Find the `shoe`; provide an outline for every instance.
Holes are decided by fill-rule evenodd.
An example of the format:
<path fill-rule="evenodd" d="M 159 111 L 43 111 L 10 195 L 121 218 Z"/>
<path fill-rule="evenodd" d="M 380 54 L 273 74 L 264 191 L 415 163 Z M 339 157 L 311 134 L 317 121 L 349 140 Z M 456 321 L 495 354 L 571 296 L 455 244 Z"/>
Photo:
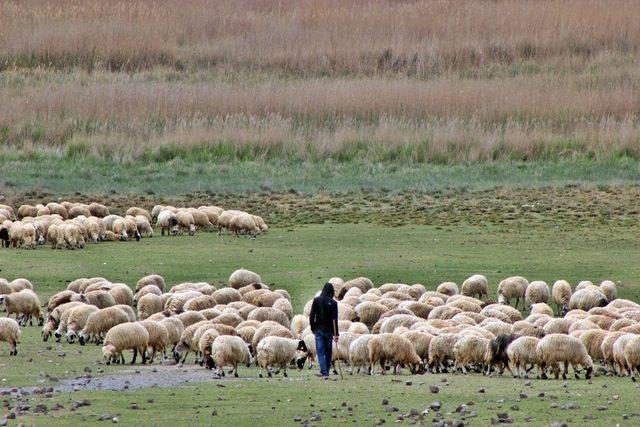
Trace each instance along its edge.
<path fill-rule="evenodd" d="M 327 376 L 322 376 L 323 381 L 324 380 L 328 380 L 330 378 Z"/>

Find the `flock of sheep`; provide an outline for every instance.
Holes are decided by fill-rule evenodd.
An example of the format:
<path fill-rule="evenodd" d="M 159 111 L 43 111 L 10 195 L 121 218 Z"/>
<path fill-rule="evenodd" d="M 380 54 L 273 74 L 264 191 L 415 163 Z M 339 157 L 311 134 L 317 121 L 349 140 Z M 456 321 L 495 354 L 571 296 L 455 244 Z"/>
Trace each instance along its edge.
<path fill-rule="evenodd" d="M 139 207 L 130 207 L 123 216 L 111 214 L 105 205 L 98 203 L 85 204 L 66 202 L 58 203 L 52 202 L 45 205 L 21 205 L 15 213 L 11 206 L 0 204 L 0 239 L 3 247 L 33 249 L 48 242 L 53 249 L 81 249 L 88 242 L 140 240 L 141 237 L 152 237 L 154 232 L 153 225 L 161 228 L 161 234 L 176 235 L 186 233 L 193 236 L 198 229 L 212 231 L 216 228 L 220 234 L 224 228 L 238 236 L 242 234 L 254 238 L 259 234 L 267 232 L 268 227 L 262 217 L 237 210 L 225 210 L 217 206 L 201 206 L 197 208 L 178 208 L 171 206 L 155 205 L 151 212 Z"/>
<path fill-rule="evenodd" d="M 361 277 L 344 282 L 341 278 L 330 278 L 338 299 L 340 336 L 332 358 L 349 364 L 351 373 L 356 368 L 372 375 L 378 363 L 381 373 L 406 367 L 413 373 L 459 371 L 494 372 L 508 370 L 516 377 L 525 376 L 536 366 L 541 377 L 546 378 L 548 372 L 566 378 L 570 364 L 578 378 L 578 367 L 585 369 L 586 378 L 591 377 L 595 362 L 601 363 L 600 372 L 631 376 L 640 369 L 640 304 L 616 297 L 616 284 L 607 280 L 597 286 L 585 280 L 573 288 L 564 280 L 557 280 L 551 288 L 543 281 L 528 282 L 524 277 L 509 277 L 498 284 L 497 301 L 483 301 L 488 295 L 488 281 L 483 275 L 473 275 L 460 286 L 446 281 L 430 292 L 424 286 L 389 283 L 377 287 L 367 278 Z M 140 356 L 142 363 L 151 362 L 158 356 L 166 358 L 168 349 L 176 362 L 184 363 L 189 353 L 194 353 L 196 362 L 224 376 L 226 366 L 238 377 L 238 366 L 255 364 L 270 376 L 291 366 L 302 367 L 315 361 L 315 339 L 310 330 L 308 317 L 312 300 L 306 303 L 303 314 L 294 315 L 290 295 L 283 289 L 270 290 L 256 273 L 242 269 L 231 274 L 227 286 L 218 289 L 208 283 L 180 283 L 168 289 L 162 276 L 152 275 L 140 278 L 133 292 L 127 284 L 111 282 L 104 278 L 76 279 L 64 290 L 54 295 L 42 306 L 32 284 L 27 279 L 0 280 L 0 303 L 6 307 L 8 317 L 0 319 L 0 340 L 10 343 L 12 356 L 16 354 L 21 327 L 38 320 L 45 341 L 53 335 L 59 341 L 101 344 L 105 363 L 124 363 L 124 351 L 133 351 L 132 364 Z M 521 299 L 529 312 L 526 318 L 508 302 Z M 556 305 L 558 318 L 549 303 Z M 46 320 L 41 307 L 47 308 Z"/>

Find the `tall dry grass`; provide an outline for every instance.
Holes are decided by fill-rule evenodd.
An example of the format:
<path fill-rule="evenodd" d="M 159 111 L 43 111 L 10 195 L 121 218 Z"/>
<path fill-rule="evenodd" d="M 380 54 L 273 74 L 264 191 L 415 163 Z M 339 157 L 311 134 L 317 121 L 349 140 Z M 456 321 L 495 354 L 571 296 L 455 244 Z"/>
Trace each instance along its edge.
<path fill-rule="evenodd" d="M 223 64 L 249 66 L 305 74 L 330 73 L 401 73 L 424 76 L 455 69 L 460 70 L 495 63 L 509 63 L 520 60 L 552 60 L 569 61 L 573 57 L 592 57 L 604 54 L 636 54 L 640 44 L 640 3 L 636 0 L 538 0 L 534 1 L 436 0 L 423 1 L 339 0 L 109 0 L 4 0 L 0 5 L 0 47 L 2 67 L 43 65 L 61 68 L 73 65 L 89 69 L 136 70 L 161 65 L 179 68 Z"/>
<path fill-rule="evenodd" d="M 7 0 L 0 2 L 0 153 L 47 153 L 76 156 L 91 155 L 123 160 L 153 157 L 161 159 L 177 155 L 254 157 L 267 156 L 312 160 L 321 158 L 461 162 L 481 160 L 640 157 L 640 70 L 637 57 L 640 40 L 640 0 L 439 1 L 321 0 L 50 0 Z"/>

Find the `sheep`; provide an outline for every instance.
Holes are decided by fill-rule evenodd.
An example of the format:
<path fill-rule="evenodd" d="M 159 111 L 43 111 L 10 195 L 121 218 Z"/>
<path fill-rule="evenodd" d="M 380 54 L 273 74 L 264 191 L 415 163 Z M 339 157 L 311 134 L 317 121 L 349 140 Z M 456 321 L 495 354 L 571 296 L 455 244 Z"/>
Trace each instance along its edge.
<path fill-rule="evenodd" d="M 130 322 L 132 322 L 136 320 L 136 315 L 133 309 L 130 305 L 122 304 L 118 304 L 112 307 L 116 308 L 120 310 L 126 315 Z"/>
<path fill-rule="evenodd" d="M 69 290 L 65 290 L 59 292 L 55 294 L 50 298 L 46 304 L 48 313 L 52 311 L 57 307 L 68 302 L 75 301 L 83 302 L 88 304 L 88 301 L 84 295 Z"/>
<path fill-rule="evenodd" d="M 142 355 L 142 364 L 146 364 L 146 356 L 145 351 L 149 343 L 149 334 L 146 328 L 141 324 L 137 322 L 135 323 L 125 323 L 117 325 L 110 329 L 105 336 L 104 343 L 102 350 L 103 357 L 107 365 L 113 362 L 118 363 L 125 361 L 122 352 L 129 349 L 133 349 L 133 356 L 131 364 L 135 363 L 138 353 Z"/>
<path fill-rule="evenodd" d="M 238 378 L 238 363 L 244 363 L 246 367 L 250 367 L 251 361 L 251 356 L 247 344 L 241 338 L 233 336 L 220 336 L 215 339 L 211 345 L 211 355 L 207 359 L 207 368 L 212 369 L 214 360 L 217 367 L 217 375 L 225 376 L 224 370 L 224 366 L 233 366 L 233 368 L 229 373 L 233 372 L 235 377 Z"/>
<path fill-rule="evenodd" d="M 156 353 L 159 352 L 166 358 L 166 346 L 169 345 L 169 334 L 167 328 L 160 322 L 147 319 L 142 321 L 136 322 L 143 326 L 148 332 L 149 336 L 147 348 L 151 350 L 151 355 L 148 357 L 149 363 L 153 363 Z"/>
<path fill-rule="evenodd" d="M 289 329 L 275 322 L 267 321 L 268 322 L 263 322 L 254 335 L 252 341 L 252 347 L 255 352 L 260 342 L 260 341 L 269 336 L 276 336 L 293 339 L 294 337 Z"/>
<path fill-rule="evenodd" d="M 175 346 L 180 342 L 180 338 L 185 328 L 183 324 L 180 320 L 173 317 L 171 317 L 160 320 L 160 324 L 164 325 L 167 330 L 168 334 L 169 342 L 172 346 L 172 354 L 175 349 Z"/>
<path fill-rule="evenodd" d="M 240 293 L 236 288 L 228 287 L 230 288 L 222 288 L 215 291 L 212 295 L 214 297 L 218 304 L 227 304 L 231 302 L 239 301 L 243 298 Z"/>
<path fill-rule="evenodd" d="M 617 295 L 617 289 L 616 285 L 613 281 L 607 280 L 603 280 L 599 286 L 600 291 L 603 293 L 608 301 L 612 301 L 616 299 Z"/>
<path fill-rule="evenodd" d="M 103 308 L 110 307 L 116 305 L 116 302 L 114 298 L 108 291 L 102 290 L 95 290 L 84 294 L 87 299 L 88 299 L 90 304 L 94 305 L 99 308 Z"/>
<path fill-rule="evenodd" d="M 179 223 L 177 215 L 173 212 L 169 210 L 162 210 L 157 217 L 157 223 L 161 228 L 161 235 L 164 236 L 166 230 L 167 234 L 169 234 L 174 236 L 178 234 L 179 228 Z"/>
<path fill-rule="evenodd" d="M 547 303 L 549 298 L 550 291 L 548 285 L 543 281 L 534 281 L 529 284 L 526 290 L 525 295 L 525 299 L 526 303 L 530 308 L 533 304 L 540 303 Z"/>
<path fill-rule="evenodd" d="M 32 317 L 35 316 L 38 321 L 38 326 L 42 326 L 44 322 L 44 317 L 40 308 L 41 304 L 36 294 L 29 289 L 22 289 L 24 290 L 7 295 L 0 295 L 0 303 L 5 305 L 7 312 L 7 318 L 14 314 L 16 315 L 16 320 L 25 326 L 27 321 L 32 325 Z"/>
<path fill-rule="evenodd" d="M 624 356 L 626 365 L 628 368 L 629 373 L 632 377 L 633 382 L 637 382 L 634 373 L 635 372 L 640 372 L 640 336 L 636 335 L 628 341 L 624 349 Z"/>
<path fill-rule="evenodd" d="M 260 231 L 260 233 L 265 234 L 268 232 L 268 226 L 262 217 L 258 215 L 251 215 L 256 225 Z"/>
<path fill-rule="evenodd" d="M 523 336 L 516 339 L 507 346 L 507 355 L 510 363 L 515 366 L 515 373 L 513 377 L 520 378 L 520 369 L 522 366 L 524 378 L 528 378 L 528 372 L 537 364 L 536 349 L 540 339 L 534 336 Z M 529 369 L 527 369 L 527 365 L 531 365 Z"/>
<path fill-rule="evenodd" d="M 11 288 L 13 292 L 19 292 L 26 289 L 34 291 L 34 287 L 33 285 L 28 279 L 22 278 L 17 278 L 10 282 L 9 285 Z"/>
<path fill-rule="evenodd" d="M 575 367 L 579 365 L 586 368 L 585 378 L 590 380 L 593 369 L 593 363 L 583 343 L 578 339 L 569 335 L 559 334 L 550 334 L 541 339 L 536 348 L 536 355 L 541 373 L 541 378 L 546 379 L 546 366 L 554 366 L 560 363 L 564 363 L 564 368 L 562 376 L 566 381 L 569 363 L 573 368 L 576 379 L 580 378 L 579 377 Z"/>
<path fill-rule="evenodd" d="M 288 318 L 285 313 L 277 309 L 268 307 L 260 307 L 255 309 L 249 313 L 248 320 L 255 320 L 262 321 L 269 320 L 274 321 L 278 323 L 287 328 L 290 326 L 290 322 Z"/>
<path fill-rule="evenodd" d="M 105 205 L 98 203 L 94 202 L 90 204 L 89 203 L 88 209 L 93 216 L 101 218 L 105 217 L 109 215 L 109 210 Z"/>
<path fill-rule="evenodd" d="M 519 276 L 514 276 L 505 279 L 500 282 L 497 289 L 498 301 L 500 303 L 510 304 L 510 299 L 515 299 L 515 305 L 516 309 L 520 300 L 525 298 L 526 290 L 529 284 L 528 280 L 526 278 Z"/>
<path fill-rule="evenodd" d="M 557 280 L 552 287 L 552 300 L 556 306 L 557 314 L 561 316 L 565 315 L 569 310 L 569 304 L 572 294 L 572 290 L 570 284 L 565 280 Z"/>
<path fill-rule="evenodd" d="M 554 315 L 553 311 L 549 305 L 545 303 L 535 303 L 531 305 L 530 314 L 544 314 L 550 316 L 550 317 Z"/>
<path fill-rule="evenodd" d="M 211 231 L 213 230 L 214 226 L 209 219 L 207 214 L 197 209 L 193 208 L 189 208 L 188 211 L 192 216 L 194 220 L 194 224 L 196 229 L 205 229 Z"/>
<path fill-rule="evenodd" d="M 233 328 L 237 327 L 244 320 L 240 316 L 231 310 L 226 310 L 218 316 L 213 319 L 213 323 L 217 323 L 232 327 Z M 257 319 L 251 319 L 255 321 Z"/>
<path fill-rule="evenodd" d="M 188 292 L 176 293 L 165 302 L 164 309 L 169 312 L 173 314 L 183 313 L 184 304 L 191 299 L 196 298 L 202 296 L 202 294 L 196 291 L 186 291 Z"/>
<path fill-rule="evenodd" d="M 473 365 L 480 368 L 483 372 L 490 341 L 491 340 L 473 335 L 466 335 L 459 338 L 454 346 L 453 351 L 455 363 L 457 367 L 462 373 L 466 374 L 467 372 L 466 366 Z"/>
<path fill-rule="evenodd" d="M 614 365 L 618 368 L 618 373 L 620 376 L 629 375 L 633 375 L 633 370 L 627 363 L 625 355 L 625 349 L 628 343 L 635 338 L 637 334 L 630 333 L 626 333 L 617 339 L 613 345 L 612 350 L 613 361 Z"/>
<path fill-rule="evenodd" d="M 82 331 L 85 326 L 90 315 L 100 310 L 99 308 L 93 305 L 82 305 L 71 309 L 66 326 L 66 335 L 68 343 L 73 343 L 78 332 Z M 59 337 L 58 331 L 55 336 Z M 122 313 L 119 309 L 117 313 Z"/>
<path fill-rule="evenodd" d="M 152 218 L 148 211 L 145 209 L 137 207 L 130 207 L 125 213 L 125 215 L 136 217 L 138 216 L 142 216 L 148 220 L 149 221 L 153 220 L 152 219 Z"/>
<path fill-rule="evenodd" d="M 185 328 L 191 325 L 206 319 L 203 315 L 198 312 L 193 311 L 189 311 L 180 314 L 175 317 L 180 320 L 183 324 Z"/>
<path fill-rule="evenodd" d="M 291 321 L 290 328 L 295 338 L 302 339 L 302 333 L 305 329 L 309 327 L 309 318 L 303 315 L 299 314 L 293 317 Z"/>
<path fill-rule="evenodd" d="M 359 288 L 362 293 L 366 293 L 369 289 L 373 288 L 373 282 L 369 278 L 363 277 L 359 277 L 345 282 L 341 291 L 341 292 L 345 292 L 354 287 Z M 342 298 L 337 298 L 340 299 Z"/>
<path fill-rule="evenodd" d="M 293 339 L 274 336 L 268 336 L 261 340 L 256 349 L 256 359 L 257 363 L 260 368 L 259 377 L 263 378 L 263 373 L 266 369 L 270 378 L 273 374 L 269 368 L 274 365 L 280 368 L 274 373 L 277 374 L 283 368 L 283 375 L 287 378 L 287 365 L 294 360 L 300 370 L 303 367 L 309 352 L 307 347 L 304 341 Z"/>
<path fill-rule="evenodd" d="M 513 373 L 509 366 L 509 358 L 507 354 L 507 348 L 518 336 L 511 334 L 498 334 L 495 338 L 490 341 L 487 353 L 487 360 L 486 358 L 487 369 L 486 374 L 489 375 L 492 370 L 494 365 L 498 364 L 501 365 L 500 370 L 501 375 L 506 368 L 513 376 Z"/>
<path fill-rule="evenodd" d="M 183 328 L 178 345 L 175 346 L 173 352 L 173 356 L 176 363 L 184 363 L 190 351 L 197 352 L 197 340 L 194 347 L 194 335 L 201 327 L 211 325 L 207 320 L 203 320 Z"/>
<path fill-rule="evenodd" d="M 195 221 L 193 216 L 190 212 L 186 211 L 179 211 L 176 215 L 178 229 L 180 234 L 186 231 L 190 236 L 195 235 L 196 230 Z"/>
<path fill-rule="evenodd" d="M 17 354 L 17 345 L 21 336 L 21 331 L 18 322 L 13 319 L 6 317 L 8 318 L 0 318 L 0 341 L 5 341 L 10 345 L 11 349 L 9 355 L 16 356 Z"/>
<path fill-rule="evenodd" d="M 109 329 L 118 324 L 130 322 L 131 320 L 125 312 L 116 307 L 109 307 L 95 311 L 88 316 L 85 324 L 81 331 L 78 333 L 78 337 L 80 345 L 85 345 L 85 341 L 94 342 L 97 344 L 101 342 L 102 337 Z M 67 337 L 75 333 L 70 330 L 67 331 Z"/>
<path fill-rule="evenodd" d="M 438 373 L 442 372 L 446 373 L 448 366 L 447 362 L 454 361 L 455 357 L 453 351 L 455 344 L 459 338 L 457 334 L 446 333 L 432 337 L 429 346 L 429 361 L 428 359 L 429 368 L 433 373 L 434 369 Z"/>
<path fill-rule="evenodd" d="M 421 319 L 414 316 L 408 315 L 398 314 L 384 319 L 382 324 L 380 328 L 380 333 L 392 333 L 397 328 L 403 326 L 409 328 L 414 324 L 421 321 Z"/>
<path fill-rule="evenodd" d="M 447 301 L 444 307 L 454 307 L 458 308 L 464 312 L 469 312 L 480 313 L 482 309 L 480 305 L 468 301 L 463 299 L 460 299 L 452 301 Z"/>
<path fill-rule="evenodd" d="M 75 218 L 79 216 L 83 216 L 87 217 L 92 216 L 91 212 L 87 207 L 83 206 L 74 206 L 69 209 L 68 210 L 68 218 L 70 219 Z"/>
<path fill-rule="evenodd" d="M 408 339 L 398 335 L 387 333 L 382 333 L 373 337 L 367 344 L 369 355 L 369 363 L 371 367 L 370 375 L 374 374 L 374 365 L 379 362 L 381 367 L 381 374 L 385 374 L 386 362 L 388 361 L 392 363 L 394 367 L 394 374 L 396 374 L 398 365 L 408 365 L 412 375 L 422 370 L 422 362 L 411 343 Z"/>
<path fill-rule="evenodd" d="M 605 307 L 609 302 L 604 294 L 597 289 L 589 288 L 578 290 L 572 294 L 569 303 L 570 309 L 581 309 L 587 311 L 595 307 Z"/>
<path fill-rule="evenodd" d="M 144 236 L 149 238 L 153 237 L 154 231 L 148 218 L 141 215 L 133 217 L 135 222 L 137 231 L 139 236 Z"/>
<path fill-rule="evenodd" d="M 164 292 L 165 286 L 165 281 L 163 277 L 157 274 L 152 274 L 143 277 L 139 279 L 136 285 L 135 294 L 142 290 L 144 287 L 153 285 L 157 287 L 161 292 Z"/>
<path fill-rule="evenodd" d="M 461 289 L 461 294 L 467 296 L 471 296 L 478 295 L 478 298 L 481 299 L 488 296 L 488 282 L 485 276 L 478 274 L 471 276 L 465 280 L 462 284 Z"/>
<path fill-rule="evenodd" d="M 450 296 L 457 295 L 460 293 L 457 284 L 453 282 L 443 282 L 436 288 L 436 292 L 437 292 Z"/>
<path fill-rule="evenodd" d="M 366 373 L 370 375 L 371 368 L 368 344 L 375 335 L 366 334 L 368 335 L 361 335 L 351 342 L 349 349 L 349 359 L 350 369 L 358 368 L 358 372 L 362 367 L 366 367 Z M 310 335 L 313 340 L 313 335 Z"/>
<path fill-rule="evenodd" d="M 26 217 L 36 217 L 38 209 L 34 206 L 26 204 L 25 204 L 23 205 L 22 205 L 18 208 L 16 216 L 18 220 L 21 220 Z"/>
<path fill-rule="evenodd" d="M 153 294 L 145 294 L 139 299 L 137 304 L 138 318 L 141 320 L 145 320 L 150 316 L 155 313 L 162 312 L 164 307 L 163 306 L 161 298 L 157 295 Z"/>
<path fill-rule="evenodd" d="M 247 235 L 254 239 L 260 233 L 260 229 L 253 217 L 249 214 L 245 212 L 241 212 L 233 216 L 229 221 L 228 228 L 232 233 L 237 236 L 241 234 Z"/>
<path fill-rule="evenodd" d="M 580 281 L 577 285 L 576 284 L 575 291 L 577 291 L 591 287 L 592 287 L 596 286 L 592 282 L 588 280 L 583 280 L 585 281 Z"/>
<path fill-rule="evenodd" d="M 258 274 L 248 270 L 244 269 L 240 269 L 233 272 L 230 276 L 228 282 L 229 287 L 236 289 L 255 284 L 259 284 L 262 283 L 262 279 Z"/>
<path fill-rule="evenodd" d="M 544 336 L 544 332 L 543 328 L 523 320 L 524 321 L 520 321 L 516 322 L 512 325 L 511 331 L 511 335 L 512 334 L 520 336 L 540 337 Z"/>
<path fill-rule="evenodd" d="M 215 298 L 209 295 L 203 295 L 198 297 L 190 299 L 184 304 L 183 309 L 185 311 L 200 311 L 205 309 L 212 308 L 217 304 Z"/>
<path fill-rule="evenodd" d="M 54 202 L 49 202 L 45 207 L 49 210 L 51 215 L 58 215 L 64 220 L 68 219 L 68 212 L 66 208 L 62 205 Z"/>
<path fill-rule="evenodd" d="M 602 343 L 608 334 L 606 330 L 593 329 L 591 330 L 587 330 L 579 337 L 580 341 L 584 344 L 588 354 L 591 356 L 592 360 L 604 361 L 604 358 L 602 350 Z"/>

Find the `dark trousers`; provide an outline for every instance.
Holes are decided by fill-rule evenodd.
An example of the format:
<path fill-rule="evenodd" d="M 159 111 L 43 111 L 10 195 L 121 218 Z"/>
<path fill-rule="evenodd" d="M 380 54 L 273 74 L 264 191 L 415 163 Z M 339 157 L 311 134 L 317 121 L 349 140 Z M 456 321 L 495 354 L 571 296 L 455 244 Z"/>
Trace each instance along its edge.
<path fill-rule="evenodd" d="M 317 356 L 318 362 L 320 366 L 320 371 L 322 376 L 329 376 L 329 368 L 331 363 L 332 357 L 332 345 L 333 333 L 318 330 L 313 334 L 315 335 Z"/>

